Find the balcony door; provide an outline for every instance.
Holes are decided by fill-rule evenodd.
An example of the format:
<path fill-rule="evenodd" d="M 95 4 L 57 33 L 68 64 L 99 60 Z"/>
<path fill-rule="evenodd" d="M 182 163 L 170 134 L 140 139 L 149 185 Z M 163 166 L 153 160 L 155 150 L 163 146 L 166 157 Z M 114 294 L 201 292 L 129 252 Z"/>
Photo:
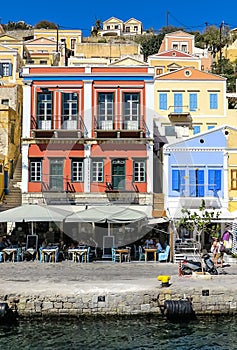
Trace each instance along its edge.
<path fill-rule="evenodd" d="M 121 191 L 125 190 L 125 186 L 126 182 L 125 175 L 125 160 L 121 159 L 116 159 L 112 161 L 112 185 L 114 190 L 121 190 Z"/>
<path fill-rule="evenodd" d="M 51 130 L 52 128 L 52 95 L 51 91 L 46 93 L 38 93 L 37 96 L 37 127 L 38 129 L 47 130 Z"/>
<path fill-rule="evenodd" d="M 73 130 L 78 129 L 77 125 L 78 113 L 78 93 L 74 93 L 70 92 L 72 93 L 62 93 L 62 128 L 68 130 Z"/>
<path fill-rule="evenodd" d="M 103 130 L 113 130 L 114 110 L 114 93 L 99 93 L 98 96 L 98 123 L 97 128 Z"/>
<path fill-rule="evenodd" d="M 63 191 L 64 189 L 64 180 L 63 182 L 64 176 L 64 163 L 63 159 L 51 159 L 50 162 L 50 184 L 49 182 L 50 190 L 53 191 Z"/>
<path fill-rule="evenodd" d="M 124 129 L 127 130 L 138 130 L 139 128 L 140 105 L 140 94 L 138 93 L 124 93 Z"/>

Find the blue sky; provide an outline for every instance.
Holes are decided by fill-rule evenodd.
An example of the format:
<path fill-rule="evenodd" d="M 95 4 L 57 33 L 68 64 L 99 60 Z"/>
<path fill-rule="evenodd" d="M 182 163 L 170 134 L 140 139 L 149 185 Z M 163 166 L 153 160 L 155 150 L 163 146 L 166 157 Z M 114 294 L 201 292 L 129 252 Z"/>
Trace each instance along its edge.
<path fill-rule="evenodd" d="M 82 0 L 71 0 L 70 2 L 59 0 L 41 0 L 38 2 L 32 2 L 32 0 L 11 0 L 8 6 L 2 6 L 0 13 L 1 23 L 7 24 L 9 20 L 16 22 L 24 19 L 26 23 L 34 25 L 42 20 L 46 20 L 56 23 L 63 29 L 82 29 L 84 36 L 89 36 L 91 27 L 98 18 L 103 21 L 113 16 L 125 21 L 132 17 L 136 18 L 142 22 L 145 30 L 151 28 L 158 30 L 167 24 L 178 27 L 182 26 L 187 30 L 198 30 L 202 32 L 207 24 L 219 26 L 222 21 L 232 29 L 237 27 L 237 4 L 236 0 L 227 0 L 223 2 L 212 0 L 201 0 L 193 2 L 190 0 L 159 0 L 141 1 L 137 1 L 121 0 L 117 1 L 105 0 L 92 0 L 88 1 Z M 167 18 L 167 11 L 169 13 Z"/>

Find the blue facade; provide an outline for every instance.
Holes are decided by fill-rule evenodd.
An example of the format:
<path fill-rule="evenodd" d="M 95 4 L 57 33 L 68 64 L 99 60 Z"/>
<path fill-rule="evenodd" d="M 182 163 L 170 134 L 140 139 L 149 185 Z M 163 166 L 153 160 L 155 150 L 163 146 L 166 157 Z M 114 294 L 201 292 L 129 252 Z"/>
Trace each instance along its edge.
<path fill-rule="evenodd" d="M 170 145 L 166 148 L 169 153 L 168 168 L 168 196 L 171 197 L 223 197 L 224 193 L 224 185 L 223 181 L 224 175 L 224 151 L 227 146 L 227 140 L 222 128 L 206 132 L 190 138 L 187 140 Z"/>

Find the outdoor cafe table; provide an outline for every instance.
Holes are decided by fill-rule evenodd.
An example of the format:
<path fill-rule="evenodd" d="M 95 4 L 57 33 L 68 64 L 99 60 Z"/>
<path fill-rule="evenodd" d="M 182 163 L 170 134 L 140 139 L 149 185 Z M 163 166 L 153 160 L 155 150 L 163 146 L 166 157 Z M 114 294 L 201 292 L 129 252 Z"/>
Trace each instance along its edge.
<path fill-rule="evenodd" d="M 153 258 L 154 256 L 153 260 L 156 261 L 157 249 L 158 248 L 144 248 L 145 256 L 145 261 L 147 261 L 148 252 L 149 253 L 153 253 Z"/>
<path fill-rule="evenodd" d="M 122 259 L 123 255 L 124 255 L 128 257 L 128 261 L 130 261 L 130 249 L 126 248 L 122 248 L 120 249 L 116 249 L 116 253 L 120 254 L 119 255 L 120 264 L 122 261 Z"/>
<path fill-rule="evenodd" d="M 2 250 L 4 254 L 4 263 L 6 260 L 7 255 L 9 255 L 9 257 L 12 253 L 12 257 L 11 261 L 14 262 L 15 257 L 15 253 L 17 253 L 17 249 L 15 248 L 5 248 Z"/>
<path fill-rule="evenodd" d="M 70 248 L 69 250 L 68 248 L 68 253 L 71 253 L 73 258 L 72 260 L 75 262 L 77 262 L 77 258 L 79 255 L 79 260 L 80 262 L 80 257 L 83 257 L 84 255 L 84 262 L 87 262 L 87 253 L 88 249 L 86 248 Z"/>
<path fill-rule="evenodd" d="M 46 255 L 50 258 L 51 255 L 52 257 L 52 262 L 56 262 L 56 254 L 58 250 L 58 247 L 49 247 L 51 248 L 46 248 L 42 249 L 42 261 L 45 262 L 45 255 Z"/>

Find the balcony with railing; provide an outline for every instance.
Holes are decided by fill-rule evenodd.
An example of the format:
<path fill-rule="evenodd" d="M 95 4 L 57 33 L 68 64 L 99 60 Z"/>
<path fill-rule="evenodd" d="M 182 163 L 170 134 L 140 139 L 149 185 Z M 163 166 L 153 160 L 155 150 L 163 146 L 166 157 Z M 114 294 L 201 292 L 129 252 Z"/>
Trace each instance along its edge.
<path fill-rule="evenodd" d="M 122 115 L 106 116 L 94 116 L 94 132 L 95 138 L 145 138 L 149 137 L 150 133 L 145 121 L 144 116 L 130 116 Z"/>
<path fill-rule="evenodd" d="M 59 116 L 53 115 L 31 115 L 31 123 L 32 137 L 36 138 L 53 138 L 51 137 L 60 138 L 82 138 L 87 137 L 87 130 L 84 123 L 83 118 L 79 115 L 70 115 L 72 116 L 64 115 Z"/>
<path fill-rule="evenodd" d="M 114 202 L 137 204 L 139 203 L 139 192 L 138 185 L 134 184 L 132 176 L 127 176 L 127 177 L 116 174 L 111 174 L 113 175 L 106 175 L 106 187 L 105 191 L 109 200 L 109 201 Z"/>
<path fill-rule="evenodd" d="M 194 208 L 198 209 L 200 206 L 200 200 L 205 200 L 206 206 L 208 208 L 221 208 L 223 203 L 222 204 L 223 196 L 223 191 L 217 188 L 217 185 L 213 184 L 186 184 L 185 186 L 181 186 L 180 191 L 178 197 L 178 193 L 174 196 L 170 196 L 170 199 L 175 199 L 181 203 L 183 208 Z"/>
<path fill-rule="evenodd" d="M 190 109 L 189 106 L 184 105 L 186 106 L 180 105 L 182 106 L 169 106 L 169 109 L 168 116 L 170 120 L 173 124 L 178 123 L 184 123 L 188 125 L 191 125 L 192 123 L 192 117 L 190 113 Z"/>

